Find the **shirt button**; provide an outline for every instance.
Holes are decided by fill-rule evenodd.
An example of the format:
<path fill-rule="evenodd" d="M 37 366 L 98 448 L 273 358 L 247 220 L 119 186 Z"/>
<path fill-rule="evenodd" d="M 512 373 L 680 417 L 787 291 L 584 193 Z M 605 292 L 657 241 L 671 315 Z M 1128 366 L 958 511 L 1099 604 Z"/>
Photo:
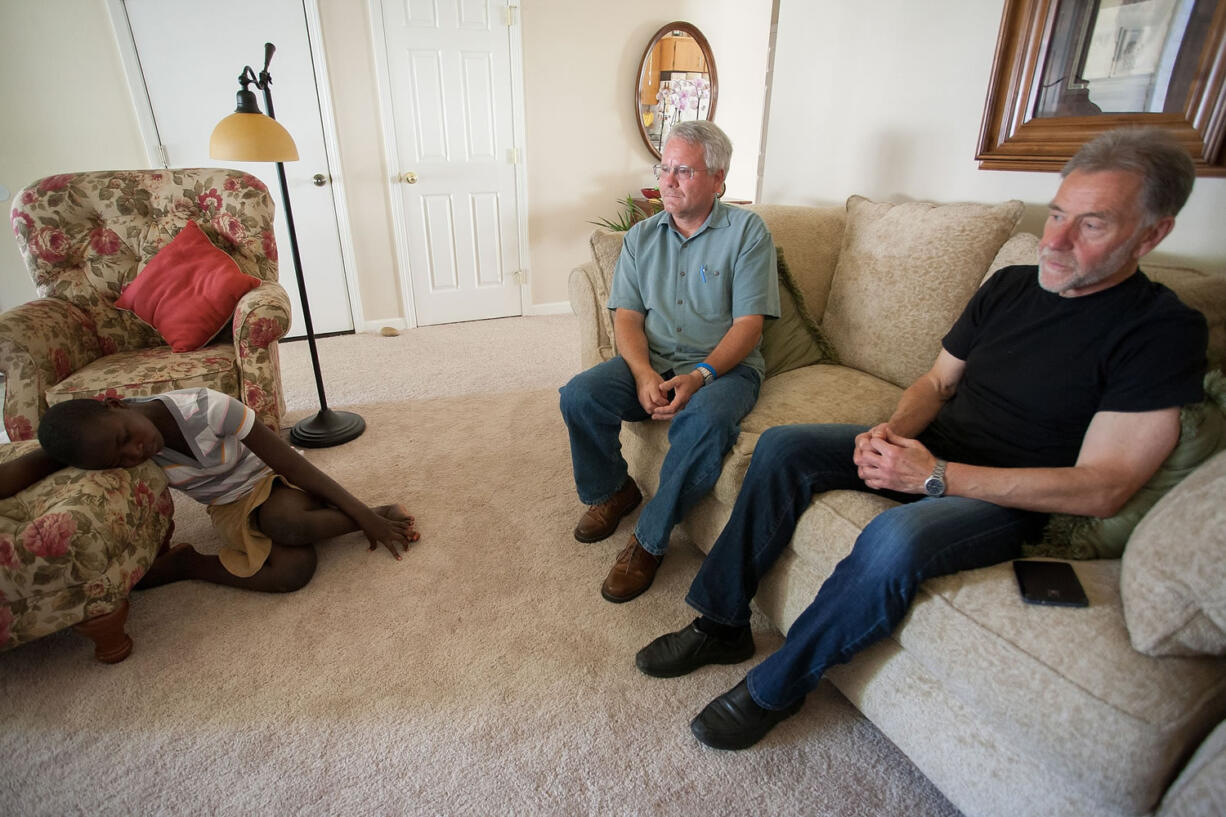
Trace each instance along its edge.
<path fill-rule="evenodd" d="M 680 276 L 683 277 L 685 277 L 686 273 L 684 270 L 680 272 Z"/>
<path fill-rule="evenodd" d="M 678 305 L 683 305 L 684 301 L 679 299 L 677 302 Z"/>
<path fill-rule="evenodd" d="M 679 333 L 683 331 L 682 327 L 678 326 L 677 328 L 676 326 L 676 331 Z"/>

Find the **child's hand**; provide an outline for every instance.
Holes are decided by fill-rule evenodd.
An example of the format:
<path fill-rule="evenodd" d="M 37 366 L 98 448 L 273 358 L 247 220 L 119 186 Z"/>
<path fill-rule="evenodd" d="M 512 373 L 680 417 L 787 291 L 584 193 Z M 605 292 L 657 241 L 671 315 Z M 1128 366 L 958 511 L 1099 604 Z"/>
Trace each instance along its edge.
<path fill-rule="evenodd" d="M 410 544 L 419 540 L 421 535 L 414 529 L 414 519 L 401 505 L 391 505 L 372 509 L 371 518 L 362 525 L 370 543 L 369 550 L 373 552 L 381 542 L 398 561 L 402 557 L 396 546 L 400 545 L 406 553 Z"/>

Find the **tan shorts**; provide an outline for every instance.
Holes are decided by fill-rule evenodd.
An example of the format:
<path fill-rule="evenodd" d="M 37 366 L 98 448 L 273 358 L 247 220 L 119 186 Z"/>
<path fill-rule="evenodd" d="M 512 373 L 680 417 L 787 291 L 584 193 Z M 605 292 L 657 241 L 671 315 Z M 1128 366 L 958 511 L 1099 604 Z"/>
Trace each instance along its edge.
<path fill-rule="evenodd" d="M 235 576 L 244 577 L 252 576 L 262 568 L 271 550 L 272 540 L 255 526 L 253 518 L 260 506 L 268 499 L 275 484 L 279 480 L 287 487 L 300 490 L 275 474 L 269 474 L 258 483 L 246 494 L 230 503 L 208 506 L 207 510 L 213 524 L 224 544 L 218 556 L 225 569 Z"/>

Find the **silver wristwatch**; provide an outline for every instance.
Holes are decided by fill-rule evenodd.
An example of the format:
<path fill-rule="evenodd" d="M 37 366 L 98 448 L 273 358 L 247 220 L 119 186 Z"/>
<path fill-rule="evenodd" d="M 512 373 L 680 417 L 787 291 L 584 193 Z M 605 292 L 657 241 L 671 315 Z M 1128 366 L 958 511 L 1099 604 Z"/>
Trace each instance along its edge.
<path fill-rule="evenodd" d="M 939 497 L 944 495 L 946 491 L 945 473 L 947 465 L 945 460 L 937 459 L 933 472 L 924 482 L 924 491 L 928 496 Z"/>

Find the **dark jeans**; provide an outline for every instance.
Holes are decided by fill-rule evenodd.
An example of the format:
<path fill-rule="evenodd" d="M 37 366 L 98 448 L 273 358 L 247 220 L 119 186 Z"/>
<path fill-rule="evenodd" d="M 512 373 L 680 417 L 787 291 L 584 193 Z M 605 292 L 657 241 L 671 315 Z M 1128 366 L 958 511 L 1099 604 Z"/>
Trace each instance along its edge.
<path fill-rule="evenodd" d="M 711 490 L 720 475 L 724 456 L 738 437 L 740 420 L 752 409 L 760 390 L 760 379 L 753 369 L 741 364 L 696 391 L 683 409 L 672 419 L 668 430 L 669 450 L 661 466 L 658 490 L 642 509 L 634 532 L 643 549 L 660 556 L 668 549 L 670 532 L 688 509 Z M 574 476 L 580 500 L 592 506 L 608 500 L 624 483 L 628 473 L 619 438 L 622 421 L 651 421 L 638 401 L 635 379 L 620 355 L 576 375 L 561 390 L 561 412 L 568 428 Z"/>
<path fill-rule="evenodd" d="M 784 645 L 747 674 L 752 699 L 768 709 L 783 709 L 815 687 L 828 666 L 848 661 L 857 651 L 888 635 L 907 612 L 920 583 L 927 578 L 995 564 L 1019 556 L 1021 542 L 1039 534 L 1047 516 L 962 497 L 933 498 L 874 491 L 905 502 L 878 515 L 859 535 L 850 554 L 840 562 L 789 630 Z M 706 616 L 727 625 L 748 625 L 750 616 L 749 604 L 763 578 L 790 540 L 799 518 L 815 494 L 836 489 L 870 491 L 859 478 L 852 458 L 855 436 L 868 428 L 848 425 L 796 425 L 771 428 L 761 436 L 729 522 L 713 546 L 691 586 L 686 602 Z"/>

